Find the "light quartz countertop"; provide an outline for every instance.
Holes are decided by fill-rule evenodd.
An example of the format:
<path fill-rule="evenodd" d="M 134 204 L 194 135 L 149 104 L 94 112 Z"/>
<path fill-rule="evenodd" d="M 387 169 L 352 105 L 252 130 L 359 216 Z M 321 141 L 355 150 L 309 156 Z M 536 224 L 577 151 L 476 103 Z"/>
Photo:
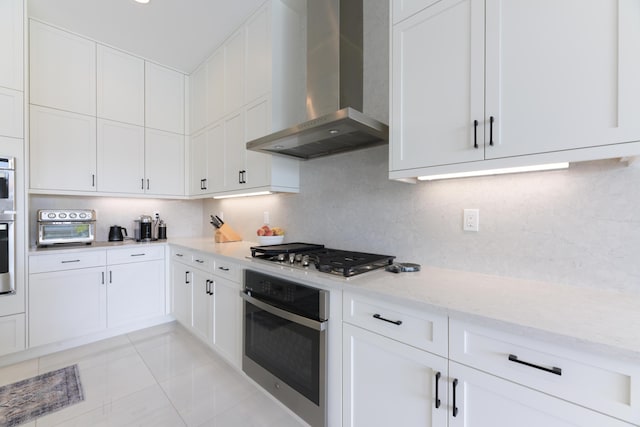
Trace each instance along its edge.
<path fill-rule="evenodd" d="M 216 243 L 210 238 L 187 238 L 183 239 L 170 239 L 169 243 L 197 251 L 206 252 L 241 262 L 244 266 L 329 289 L 355 292 L 410 306 L 414 308 L 431 310 L 459 319 L 501 328 L 505 331 L 564 345 L 568 345 L 599 353 L 623 358 L 640 363 L 640 294 L 573 286 L 423 266 L 419 272 L 396 274 L 380 270 L 348 278 L 281 266 L 250 258 L 250 247 L 258 244 L 250 242 Z"/>
<path fill-rule="evenodd" d="M 331 290 L 349 291 L 421 309 L 434 311 L 458 319 L 500 328 L 506 331 L 554 343 L 627 359 L 640 364 L 640 294 L 551 283 L 423 266 L 419 272 L 395 274 L 380 270 L 348 278 L 321 273 L 314 270 L 303 270 L 282 266 L 251 258 L 250 247 L 259 245 L 253 242 L 215 243 L 212 238 L 173 238 L 163 242 L 139 243 L 128 241 L 123 243 L 105 242 L 83 247 L 31 249 L 30 256 L 62 251 L 70 252 L 145 245 L 169 244 L 226 258 L 243 266 L 284 277 L 298 282 Z"/>

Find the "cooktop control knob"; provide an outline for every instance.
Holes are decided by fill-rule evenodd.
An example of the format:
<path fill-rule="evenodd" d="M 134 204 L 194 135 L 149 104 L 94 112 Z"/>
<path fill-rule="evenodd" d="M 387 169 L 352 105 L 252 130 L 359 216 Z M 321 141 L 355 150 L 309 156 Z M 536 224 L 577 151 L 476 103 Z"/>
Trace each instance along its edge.
<path fill-rule="evenodd" d="M 290 253 L 289 256 L 289 263 L 292 264 L 296 261 L 295 260 L 296 254 L 294 253 Z"/>

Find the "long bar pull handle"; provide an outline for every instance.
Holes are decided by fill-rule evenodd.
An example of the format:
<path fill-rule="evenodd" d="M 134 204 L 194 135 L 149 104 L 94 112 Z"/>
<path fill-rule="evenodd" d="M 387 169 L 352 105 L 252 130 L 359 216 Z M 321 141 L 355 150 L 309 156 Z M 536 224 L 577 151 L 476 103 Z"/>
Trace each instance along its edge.
<path fill-rule="evenodd" d="M 547 372 L 557 375 L 562 375 L 562 369 L 557 367 L 552 367 L 550 368 L 538 365 L 528 362 L 520 360 L 516 355 L 509 354 L 508 359 L 510 361 Z"/>
<path fill-rule="evenodd" d="M 439 397 L 439 381 L 441 377 L 441 372 L 436 372 L 435 377 L 435 407 L 436 409 L 440 408 L 441 404 L 441 401 Z"/>
<path fill-rule="evenodd" d="M 393 320 L 387 319 L 376 313 L 376 314 L 373 315 L 374 318 L 390 323 L 400 326 L 402 323 L 402 321 L 400 320 Z"/>
<path fill-rule="evenodd" d="M 474 120 L 474 148 L 477 149 L 478 149 L 477 136 L 478 120 Z"/>
<path fill-rule="evenodd" d="M 494 116 L 490 116 L 490 139 L 489 143 L 492 147 L 494 145 L 493 140 L 493 130 Z"/>
<path fill-rule="evenodd" d="M 147 178 L 147 188 L 145 189 L 149 190 L 150 188 L 150 179 Z"/>
<path fill-rule="evenodd" d="M 189 280 L 189 276 L 190 272 L 188 271 L 186 271 L 185 274 L 185 284 L 189 284 L 190 283 Z"/>
<path fill-rule="evenodd" d="M 454 379 L 453 382 L 453 389 L 452 387 L 453 393 L 453 404 L 452 413 L 453 417 L 456 417 L 458 413 L 458 409 L 456 399 L 456 392 L 458 383 L 458 379 Z"/>
<path fill-rule="evenodd" d="M 144 190 L 144 178 L 142 178 L 141 181 L 141 190 Z"/>
<path fill-rule="evenodd" d="M 112 271 L 109 271 L 109 282 L 111 285 L 112 281 Z"/>
<path fill-rule="evenodd" d="M 65 260 L 61 261 L 62 264 L 71 263 L 81 262 L 80 261 L 80 259 L 76 259 L 72 260 Z"/>
<path fill-rule="evenodd" d="M 207 183 L 208 181 L 206 177 L 204 180 L 203 178 L 203 183 L 204 185 L 203 190 L 207 190 Z"/>
<path fill-rule="evenodd" d="M 105 283 L 105 275 L 104 270 L 102 273 L 101 271 L 101 276 L 102 276 L 101 280 L 101 284 L 104 285 Z"/>
<path fill-rule="evenodd" d="M 228 272 L 230 269 L 227 267 L 221 266 L 219 267 L 218 268 L 218 269 L 223 271 Z"/>
<path fill-rule="evenodd" d="M 95 174 L 92 174 L 92 187 L 95 187 Z"/>

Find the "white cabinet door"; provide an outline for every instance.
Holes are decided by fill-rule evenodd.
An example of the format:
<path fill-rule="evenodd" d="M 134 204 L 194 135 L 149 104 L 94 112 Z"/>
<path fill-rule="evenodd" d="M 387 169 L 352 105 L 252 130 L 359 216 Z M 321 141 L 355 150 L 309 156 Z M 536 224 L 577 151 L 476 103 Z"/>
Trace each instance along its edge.
<path fill-rule="evenodd" d="M 244 98 L 244 63 L 245 59 L 244 38 L 244 33 L 241 29 L 231 36 L 224 45 L 224 77 L 225 75 L 224 87 L 225 113 L 228 114 L 233 112 L 240 108 L 243 104 Z"/>
<path fill-rule="evenodd" d="M 190 120 L 190 131 L 192 135 L 205 127 L 207 122 L 207 68 L 204 62 L 200 67 L 193 72 L 189 77 L 189 88 L 190 94 L 189 98 L 190 106 L 189 110 Z"/>
<path fill-rule="evenodd" d="M 206 142 L 207 146 L 206 151 L 207 174 L 207 179 L 205 183 L 206 192 L 209 193 L 215 192 L 226 187 L 226 177 L 225 172 L 228 166 L 225 160 L 225 124 L 221 121 L 209 127 L 206 132 Z"/>
<path fill-rule="evenodd" d="M 393 27 L 392 40 L 392 90 L 390 158 L 391 170 L 402 170 L 428 166 L 475 161 L 484 159 L 483 140 L 484 94 L 484 2 L 480 0 L 443 0 Z M 476 119 L 479 126 L 473 126 Z"/>
<path fill-rule="evenodd" d="M 191 137 L 190 146 L 190 195 L 194 196 L 207 193 L 206 187 L 207 181 L 207 138 L 206 131 L 203 130 Z"/>
<path fill-rule="evenodd" d="M 237 367 L 241 367 L 241 361 L 242 313 L 241 315 L 242 304 L 240 293 L 241 285 L 220 277 L 215 277 L 215 282 L 213 286 L 214 299 L 213 342 L 215 349 L 225 358 L 231 363 Z"/>
<path fill-rule="evenodd" d="M 97 45 L 97 117 L 138 125 L 144 127 L 144 87 L 145 83 L 144 60 L 125 53 L 102 45 Z"/>
<path fill-rule="evenodd" d="M 177 321 L 188 329 L 191 329 L 192 323 L 192 280 L 193 278 L 192 269 L 185 265 L 174 261 L 172 264 L 172 311 Z"/>
<path fill-rule="evenodd" d="M 165 304 L 164 260 L 159 260 L 142 262 L 114 265 L 108 266 L 107 297 L 107 323 L 109 328 L 125 325 L 137 321 L 163 315 Z"/>
<path fill-rule="evenodd" d="M 98 152 L 97 159 L 97 189 L 101 192 L 112 192 L 136 194 L 143 194 L 144 178 L 144 145 L 145 131 L 143 127 L 98 118 L 97 125 L 97 148 Z"/>
<path fill-rule="evenodd" d="M 449 370 L 451 393 L 449 397 L 450 406 L 449 427 L 489 426 L 496 427 L 541 427 L 578 427 L 587 426 L 610 427 L 629 427 L 629 424 L 601 414 L 499 378 L 450 361 Z M 454 397 L 453 380 L 457 380 Z"/>
<path fill-rule="evenodd" d="M 640 73 L 640 2 L 634 1 L 583 2 L 578 0 L 564 0 L 552 2 L 542 2 L 534 0 L 487 0 L 487 104 L 485 120 L 485 131 L 488 141 L 489 119 L 494 116 L 493 133 L 493 146 L 487 146 L 487 158 L 497 158 L 635 141 L 640 140 L 640 84 L 637 77 Z"/>
<path fill-rule="evenodd" d="M 437 2 L 439 0 L 394 0 L 392 3 L 392 22 L 395 24 L 399 22 L 417 12 Z"/>
<path fill-rule="evenodd" d="M 243 173 L 245 170 L 245 158 L 246 148 L 244 134 L 244 115 L 242 111 L 228 116 L 224 120 L 224 146 L 225 168 L 225 181 L 224 190 L 232 190 L 242 188 Z"/>
<path fill-rule="evenodd" d="M 23 314 L 0 317 L 0 356 L 11 353 L 17 352 L 25 349 L 26 340 L 25 327 L 25 315 Z"/>
<path fill-rule="evenodd" d="M 245 110 L 245 143 L 268 134 L 271 130 L 271 103 L 269 97 L 261 99 L 249 106 Z M 252 188 L 269 185 L 271 176 L 270 177 L 272 156 L 267 154 L 248 150 L 245 149 L 246 163 L 246 187 Z"/>
<path fill-rule="evenodd" d="M 34 104 L 58 108 L 63 110 L 95 116 L 96 112 L 96 46 L 94 42 L 66 32 L 32 20 L 30 26 L 30 102 Z"/>
<path fill-rule="evenodd" d="M 30 184 L 33 189 L 73 190 L 82 191 L 96 191 L 96 118 L 89 116 L 36 106 L 31 106 L 30 123 L 31 130 L 30 139 Z"/>
<path fill-rule="evenodd" d="M 23 129 L 24 123 L 23 117 L 24 113 L 24 94 L 20 91 L 0 87 L 0 135 L 3 136 L 18 138 L 23 138 L 24 133 Z"/>
<path fill-rule="evenodd" d="M 152 128 L 180 134 L 184 134 L 184 117 L 185 113 L 184 108 L 185 97 L 184 94 L 185 86 L 184 75 L 178 72 L 147 62 L 145 64 L 145 126 Z"/>
<path fill-rule="evenodd" d="M 211 290 L 213 282 L 207 274 L 198 270 L 193 270 L 193 303 L 192 307 L 193 313 L 193 333 L 208 344 L 212 344 L 213 328 L 213 296 Z"/>
<path fill-rule="evenodd" d="M 245 25 L 246 51 L 245 93 L 244 104 L 250 103 L 270 92 L 271 88 L 272 65 L 271 16 L 271 2 L 267 2 L 264 7 L 254 14 Z"/>
<path fill-rule="evenodd" d="M 208 125 L 219 120 L 223 117 L 225 111 L 224 104 L 225 76 L 224 49 L 220 48 L 207 60 L 206 65 L 206 124 Z M 229 78 L 234 78 L 230 76 Z"/>
<path fill-rule="evenodd" d="M 23 91 L 23 24 L 24 4 L 27 1 L 19 0 L 4 0 L 0 2 L 0 59 L 0 87 Z"/>
<path fill-rule="evenodd" d="M 104 266 L 84 269 L 70 270 L 36 274 L 31 274 L 29 280 L 29 343 L 30 347 L 42 345 L 82 336 L 101 331 L 106 328 L 106 295 L 105 272 Z"/>
<path fill-rule="evenodd" d="M 447 422 L 446 378 L 447 360 L 443 358 L 348 324 L 343 324 L 343 418 L 343 425 L 354 427 L 391 426 L 399 423 L 403 426 L 445 426 Z"/>
<path fill-rule="evenodd" d="M 185 178 L 184 137 L 182 134 L 178 134 L 152 129 L 146 129 L 144 149 L 145 188 L 146 194 L 183 196 L 185 193 L 185 187 L 184 182 Z"/>

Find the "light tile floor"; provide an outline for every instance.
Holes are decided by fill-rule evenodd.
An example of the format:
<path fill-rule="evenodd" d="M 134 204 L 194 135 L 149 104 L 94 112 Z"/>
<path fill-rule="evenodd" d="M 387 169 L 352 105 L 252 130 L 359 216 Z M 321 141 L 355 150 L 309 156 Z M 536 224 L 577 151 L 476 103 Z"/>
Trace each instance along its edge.
<path fill-rule="evenodd" d="M 183 426 L 222 427 L 299 427 L 304 425 L 250 382 L 207 347 L 174 322 L 34 359 L 0 369 L 0 386 L 76 363 L 78 364 L 85 395 L 84 401 L 24 425 L 28 427 L 62 426 L 89 427 L 107 426 L 114 427 L 126 426 L 173 427 Z"/>

